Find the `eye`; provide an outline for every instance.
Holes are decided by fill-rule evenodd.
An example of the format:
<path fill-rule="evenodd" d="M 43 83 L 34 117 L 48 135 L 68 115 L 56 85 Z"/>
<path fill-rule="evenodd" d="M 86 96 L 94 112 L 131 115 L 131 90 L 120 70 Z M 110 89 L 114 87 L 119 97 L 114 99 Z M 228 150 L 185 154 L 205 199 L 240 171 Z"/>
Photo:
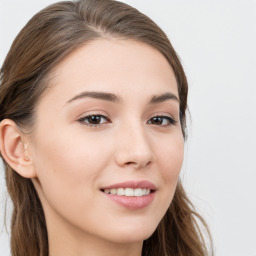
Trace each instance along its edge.
<path fill-rule="evenodd" d="M 109 120 L 106 116 L 100 115 L 94 114 L 96 115 L 90 115 L 80 118 L 78 121 L 88 126 L 95 126 L 95 127 L 97 126 L 106 124 L 110 122 L 110 118 Z"/>
<path fill-rule="evenodd" d="M 153 117 L 146 123 L 151 124 L 158 126 L 169 126 L 174 125 L 178 122 L 176 121 L 172 118 L 168 116 L 155 116 Z"/>

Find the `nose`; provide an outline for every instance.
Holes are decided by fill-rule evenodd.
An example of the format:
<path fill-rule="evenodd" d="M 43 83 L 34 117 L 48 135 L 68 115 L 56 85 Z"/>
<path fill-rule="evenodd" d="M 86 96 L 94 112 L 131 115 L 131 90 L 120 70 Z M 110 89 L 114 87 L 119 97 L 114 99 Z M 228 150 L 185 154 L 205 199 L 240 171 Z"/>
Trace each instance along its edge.
<path fill-rule="evenodd" d="M 149 137 L 143 128 L 138 126 L 136 127 L 130 127 L 122 130 L 117 137 L 117 143 L 116 162 L 119 166 L 124 167 L 131 167 L 135 169 L 141 169 L 152 164 L 155 160 L 155 156 L 153 150 Z"/>

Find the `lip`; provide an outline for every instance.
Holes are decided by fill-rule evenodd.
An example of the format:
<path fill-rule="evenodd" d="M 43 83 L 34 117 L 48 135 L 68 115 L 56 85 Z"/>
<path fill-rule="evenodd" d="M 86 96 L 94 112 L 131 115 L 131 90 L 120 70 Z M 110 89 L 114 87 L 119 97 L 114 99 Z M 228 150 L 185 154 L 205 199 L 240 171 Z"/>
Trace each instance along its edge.
<path fill-rule="evenodd" d="M 155 196 L 156 188 L 156 186 L 151 182 L 144 180 L 142 181 L 130 181 L 119 183 L 113 184 L 109 186 L 102 188 L 101 190 L 104 195 L 107 198 L 121 206 L 130 210 L 138 210 L 147 207 L 153 200 Z M 113 195 L 104 193 L 104 189 L 112 189 L 115 188 L 134 188 L 132 189 L 141 188 L 146 188 L 151 190 L 151 193 L 147 195 L 138 197 L 134 196 L 128 197 L 129 196 L 125 196 Z"/>
<path fill-rule="evenodd" d="M 144 180 L 140 181 L 128 181 L 120 183 L 113 184 L 109 186 L 102 188 L 102 190 L 106 189 L 121 188 L 130 188 L 134 189 L 139 188 L 147 188 L 151 190 L 156 190 L 156 186 L 151 182 L 149 181 Z"/>

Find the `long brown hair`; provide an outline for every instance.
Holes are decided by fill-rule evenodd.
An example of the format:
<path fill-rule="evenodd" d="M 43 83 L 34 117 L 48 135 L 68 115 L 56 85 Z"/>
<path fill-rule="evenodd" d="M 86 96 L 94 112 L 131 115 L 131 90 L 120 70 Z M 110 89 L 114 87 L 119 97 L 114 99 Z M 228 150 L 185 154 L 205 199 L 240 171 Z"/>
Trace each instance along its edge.
<path fill-rule="evenodd" d="M 34 16 L 21 31 L 15 40 L 5 60 L 0 73 L 0 121 L 6 118 L 14 120 L 20 129 L 28 131 L 32 129 L 35 122 L 35 107 L 42 94 L 50 84 L 51 72 L 56 65 L 75 49 L 97 38 L 116 38 L 131 39 L 146 43 L 160 51 L 168 61 L 173 69 L 177 80 L 180 103 L 180 118 L 184 139 L 186 135 L 186 116 L 188 87 L 186 77 L 178 57 L 166 35 L 154 22 L 142 13 L 126 4 L 112 0 L 81 0 L 79 1 L 67 1 L 54 4 L 44 9 Z M 206 223 L 195 210 L 179 181 L 172 203 L 152 236 L 143 243 L 143 256 L 202 256 L 211 255 L 208 250 L 200 227 L 204 227 L 209 234 Z M 11 224 L 11 250 L 13 256 L 48 256 L 48 238 L 44 214 L 40 200 L 30 179 L 23 178 L 12 169 L 4 160 L 7 188 L 13 203 L 13 212 Z"/>

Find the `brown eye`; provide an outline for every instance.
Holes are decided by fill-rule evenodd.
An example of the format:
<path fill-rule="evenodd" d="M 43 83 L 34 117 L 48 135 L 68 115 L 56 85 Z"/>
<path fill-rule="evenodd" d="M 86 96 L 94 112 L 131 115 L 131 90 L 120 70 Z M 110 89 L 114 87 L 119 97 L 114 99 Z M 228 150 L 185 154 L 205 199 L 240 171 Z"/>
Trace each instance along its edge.
<path fill-rule="evenodd" d="M 156 125 L 159 126 L 169 126 L 174 124 L 177 122 L 174 119 L 168 116 L 156 116 L 152 118 L 147 122 L 150 124 Z"/>
<path fill-rule="evenodd" d="M 90 116 L 87 118 L 88 122 L 88 123 L 93 124 L 99 124 L 101 122 L 102 118 L 101 116 Z"/>
<path fill-rule="evenodd" d="M 86 125 L 91 126 L 97 126 L 103 124 L 109 123 L 110 120 L 106 117 L 102 115 L 88 115 L 90 116 L 86 116 L 80 119 L 79 118 L 79 122 L 80 122 Z"/>
<path fill-rule="evenodd" d="M 151 119 L 151 123 L 155 125 L 161 125 L 163 122 L 163 118 L 161 117 L 155 117 Z"/>

